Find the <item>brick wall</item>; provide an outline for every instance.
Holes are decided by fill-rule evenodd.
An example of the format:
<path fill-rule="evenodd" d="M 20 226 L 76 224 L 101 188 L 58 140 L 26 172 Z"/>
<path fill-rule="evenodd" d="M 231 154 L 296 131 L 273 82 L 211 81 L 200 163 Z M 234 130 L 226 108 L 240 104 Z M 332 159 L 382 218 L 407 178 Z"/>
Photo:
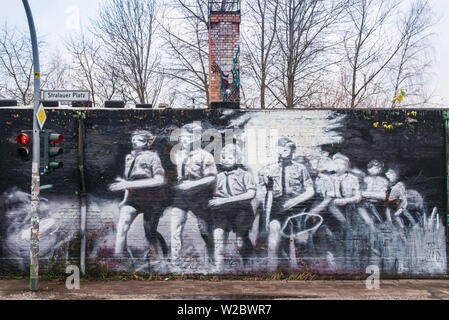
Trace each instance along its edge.
<path fill-rule="evenodd" d="M 340 274 L 351 275 L 364 273 L 367 265 L 378 265 L 384 274 L 435 275 L 447 274 L 446 241 L 445 130 L 441 111 L 341 111 L 325 110 L 256 111 L 184 110 L 103 110 L 87 110 L 85 124 L 84 160 L 87 195 L 87 271 L 93 275 L 99 272 L 210 273 L 229 274 L 270 273 L 273 261 L 269 260 L 264 206 L 266 193 L 264 178 L 268 174 L 279 180 L 277 140 L 286 137 L 297 145 L 293 156 L 294 170 L 290 170 L 286 181 L 300 193 L 306 190 L 308 175 L 312 181 L 314 194 L 308 201 L 288 212 L 286 221 L 281 219 L 283 233 L 279 255 L 273 256 L 278 269 L 284 272 L 310 271 L 321 274 Z M 188 191 L 175 192 L 179 172 L 170 158 L 171 149 L 178 143 L 177 137 L 170 138 L 175 129 L 192 122 L 200 123 L 204 134 L 201 147 L 208 152 L 223 182 L 224 170 L 217 155 L 217 141 L 235 138 L 247 160 L 241 167 L 255 183 L 257 191 L 250 207 L 238 206 L 226 211 L 225 219 L 211 220 L 212 230 L 231 231 L 225 249 L 217 243 L 221 232 L 214 233 L 215 247 L 221 250 L 209 260 L 207 247 L 200 231 L 204 226 L 197 203 L 206 204 L 212 195 L 205 189 L 190 196 Z M 66 264 L 79 263 L 80 197 L 80 179 L 78 171 L 78 130 L 77 109 L 48 109 L 46 128 L 64 134 L 64 167 L 41 179 L 42 185 L 53 185 L 42 191 L 41 230 L 41 250 L 42 272 L 62 271 Z M 25 236 L 29 233 L 28 199 L 31 162 L 18 161 L 14 139 L 19 130 L 31 128 L 31 109 L 15 108 L 1 108 L 0 113 L 0 198 L 0 271 L 7 274 L 28 273 L 29 244 Z M 165 197 L 162 193 L 148 193 L 142 203 L 126 202 L 120 206 L 125 192 L 109 190 L 116 178 L 126 179 L 126 162 L 133 149 L 131 140 L 135 130 L 147 130 L 157 136 L 149 150 L 159 156 L 167 184 Z M 120 217 L 126 205 L 149 211 L 148 219 L 160 213 L 155 240 L 145 236 L 144 214 L 138 214 L 129 226 L 125 250 L 116 253 Z M 373 200 L 365 191 L 382 189 L 385 182 L 390 195 L 406 189 L 407 211 L 396 216 L 398 203 Z M 245 262 L 242 247 L 242 232 L 247 234 L 253 249 Z M 352 193 L 361 195 L 357 201 L 337 205 L 339 199 Z M 178 214 L 171 209 L 176 206 L 186 209 L 185 221 L 175 219 Z M 350 162 L 341 177 L 336 173 L 345 156 Z M 370 170 L 373 159 L 384 165 L 377 174 Z M 182 247 L 176 259 L 172 249 L 178 238 Z M 183 234 L 177 234 L 176 221 L 183 221 Z M 145 170 L 154 159 L 143 161 L 138 168 Z M 397 174 L 397 181 L 389 182 L 392 175 L 390 168 Z M 329 197 L 333 201 L 317 209 Z M 343 215 L 344 221 L 338 221 L 338 211 Z M 378 210 L 381 221 L 377 220 L 374 210 Z M 239 218 L 234 213 L 244 207 Z M 278 207 L 274 206 L 272 213 L 275 218 Z M 277 190 L 274 186 L 273 195 L 277 200 Z"/>
<path fill-rule="evenodd" d="M 217 102 L 226 102 L 239 103 L 239 90 L 240 82 L 239 59 L 239 37 L 240 13 L 211 13 L 209 27 L 209 57 L 210 64 L 209 69 L 210 87 L 209 91 L 210 97 L 210 103 Z"/>
<path fill-rule="evenodd" d="M 64 134 L 64 140 L 63 145 L 64 153 L 58 158 L 64 161 L 64 167 L 57 170 L 50 175 L 41 175 L 41 187 L 51 186 L 47 189 L 43 188 L 40 193 L 42 198 L 40 218 L 41 226 L 40 233 L 41 237 L 40 254 L 42 261 L 40 272 L 47 272 L 60 271 L 65 268 L 66 263 L 79 263 L 79 230 L 80 218 L 78 158 L 78 123 L 73 117 L 73 110 L 48 109 L 45 129 Z M 14 138 L 21 130 L 32 130 L 32 110 L 27 108 L 1 108 L 0 113 L 0 153 L 0 166 L 2 172 L 0 182 L 0 251 L 0 271 L 16 273 L 20 272 L 28 273 L 29 263 L 29 242 L 27 238 L 30 223 L 29 206 L 29 199 L 31 175 L 31 161 L 25 162 L 20 160 L 17 154 L 17 144 Z M 41 141 L 41 151 L 43 146 Z"/>

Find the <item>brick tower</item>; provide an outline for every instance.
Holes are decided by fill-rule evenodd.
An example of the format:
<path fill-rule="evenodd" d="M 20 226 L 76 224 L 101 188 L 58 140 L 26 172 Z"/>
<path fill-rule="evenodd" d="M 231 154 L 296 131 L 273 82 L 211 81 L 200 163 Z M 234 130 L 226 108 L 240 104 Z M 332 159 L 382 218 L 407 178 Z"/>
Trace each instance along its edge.
<path fill-rule="evenodd" d="M 211 109 L 222 108 L 227 108 L 238 109 L 240 100 L 239 94 L 240 89 L 239 50 L 240 4 L 240 0 L 209 0 L 209 99 Z"/>

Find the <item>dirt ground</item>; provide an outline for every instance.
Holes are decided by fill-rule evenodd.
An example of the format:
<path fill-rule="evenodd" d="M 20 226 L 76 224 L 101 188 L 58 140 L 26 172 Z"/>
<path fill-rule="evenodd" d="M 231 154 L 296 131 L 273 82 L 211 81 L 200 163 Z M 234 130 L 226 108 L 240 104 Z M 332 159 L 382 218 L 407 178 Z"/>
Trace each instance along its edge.
<path fill-rule="evenodd" d="M 39 281 L 39 291 L 35 292 L 29 291 L 29 280 L 23 280 L 0 280 L 0 300 L 14 300 L 55 299 L 59 300 L 114 299 L 150 300 L 159 299 L 209 299 L 213 300 L 240 299 L 299 299 L 376 300 L 380 299 L 399 300 L 432 299 L 449 300 L 449 280 L 381 280 L 379 289 L 368 290 L 364 281 L 326 280 L 300 281 L 253 281 L 231 280 L 211 281 L 189 280 L 164 281 L 132 280 L 123 281 L 117 280 L 81 280 L 80 289 L 67 289 L 64 280 Z"/>

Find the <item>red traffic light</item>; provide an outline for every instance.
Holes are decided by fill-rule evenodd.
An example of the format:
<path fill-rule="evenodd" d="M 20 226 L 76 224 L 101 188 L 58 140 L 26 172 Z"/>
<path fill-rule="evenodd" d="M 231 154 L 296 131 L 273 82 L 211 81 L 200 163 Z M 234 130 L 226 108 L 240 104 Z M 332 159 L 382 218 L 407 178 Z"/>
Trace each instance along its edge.
<path fill-rule="evenodd" d="M 55 134 L 51 133 L 49 136 L 49 140 L 50 144 L 55 144 L 63 141 L 63 135 L 61 134 Z"/>
<path fill-rule="evenodd" d="M 20 133 L 20 134 L 16 136 L 16 139 L 17 143 L 22 144 L 20 145 L 25 145 L 29 142 L 29 138 L 27 134 L 23 133 Z"/>
<path fill-rule="evenodd" d="M 25 133 L 19 133 L 16 137 L 16 141 L 19 145 L 17 152 L 18 154 L 24 161 L 29 160 L 30 155 L 30 151 L 27 146 L 28 145 L 30 141 L 30 137 Z"/>

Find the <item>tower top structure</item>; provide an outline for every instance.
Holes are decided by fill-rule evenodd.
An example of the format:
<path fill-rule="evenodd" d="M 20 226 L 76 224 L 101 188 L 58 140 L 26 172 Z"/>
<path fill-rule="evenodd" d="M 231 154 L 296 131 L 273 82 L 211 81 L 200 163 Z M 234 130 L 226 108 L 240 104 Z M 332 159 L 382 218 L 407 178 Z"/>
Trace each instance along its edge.
<path fill-rule="evenodd" d="M 209 3 L 209 14 L 214 13 L 239 13 L 240 11 L 240 6 L 241 0 L 209 0 L 208 5 Z"/>
<path fill-rule="evenodd" d="M 239 35 L 240 31 L 240 0 L 209 0 L 209 99 L 209 105 L 211 109 L 222 108 L 240 109 L 240 65 L 239 61 L 240 45 Z"/>

